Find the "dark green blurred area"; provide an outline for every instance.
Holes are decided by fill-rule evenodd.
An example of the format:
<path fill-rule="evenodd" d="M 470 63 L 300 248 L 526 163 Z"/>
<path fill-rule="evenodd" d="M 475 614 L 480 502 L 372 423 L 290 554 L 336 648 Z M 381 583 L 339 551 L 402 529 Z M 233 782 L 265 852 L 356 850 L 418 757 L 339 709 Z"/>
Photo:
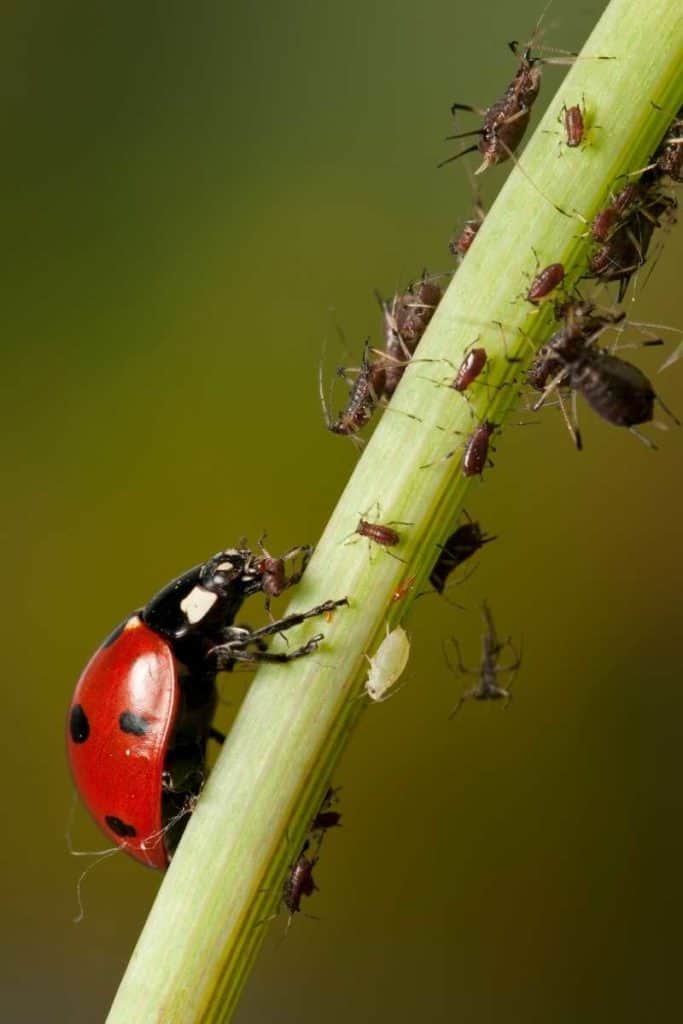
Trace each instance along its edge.
<path fill-rule="evenodd" d="M 65 838 L 72 792 L 63 751 L 63 720 L 74 683 L 88 656 L 116 622 L 175 574 L 221 547 L 268 529 L 272 550 L 315 540 L 356 459 L 353 447 L 324 431 L 315 383 L 322 342 L 328 338 L 328 371 L 349 359 L 337 339 L 337 320 L 354 352 L 379 325 L 372 288 L 388 293 L 423 268 L 448 270 L 447 237 L 469 210 L 472 197 L 462 165 L 439 171 L 452 100 L 487 104 L 501 91 L 516 67 L 505 43 L 529 35 L 540 11 L 535 4 L 348 4 L 7 3 L 0 42 L 4 133 L 1 193 L 4 245 L 4 537 L 6 868 L 3 1018 L 13 1022 L 102 1020 L 160 880 L 121 855 L 97 865 L 82 885 L 86 920 L 75 926 L 77 876 L 87 862 L 69 857 Z M 683 433 L 658 434 L 656 455 L 582 408 L 585 454 L 575 455 L 557 412 L 548 409 L 535 429 L 505 431 L 494 471 L 473 488 L 469 508 L 499 539 L 482 553 L 479 570 L 454 597 L 471 609 L 461 612 L 432 596 L 418 601 L 407 625 L 414 642 L 406 686 L 393 701 L 368 709 L 339 772 L 344 826 L 328 838 L 316 877 L 321 890 L 281 943 L 285 917 L 275 923 L 236 1018 L 242 1024 L 266 1021 L 634 1022 L 666 1015 L 678 1004 L 682 835 L 679 771 L 683 715 L 679 597 L 683 547 L 675 509 L 681 497 Z M 489 599 L 502 632 L 525 640 L 513 707 L 468 704 L 453 722 L 446 718 L 463 684 L 445 668 L 441 640 L 457 633 L 470 663 L 479 656 L 479 605 Z M 679 326 L 681 231 L 677 229 L 628 316 Z M 602 7 L 555 2 L 547 41 L 569 49 L 582 45 Z M 681 364 L 654 379 L 667 404 L 683 414 Z M 106 843 L 77 806 L 72 830 L 75 847 L 99 850 Z M 243 676 L 222 684 L 229 716 L 249 680 Z M 647 349 L 631 357 L 654 376 L 663 352 Z M 554 92 L 562 71 L 547 68 L 540 107 Z M 495 170 L 483 180 L 489 203 L 505 174 Z"/>

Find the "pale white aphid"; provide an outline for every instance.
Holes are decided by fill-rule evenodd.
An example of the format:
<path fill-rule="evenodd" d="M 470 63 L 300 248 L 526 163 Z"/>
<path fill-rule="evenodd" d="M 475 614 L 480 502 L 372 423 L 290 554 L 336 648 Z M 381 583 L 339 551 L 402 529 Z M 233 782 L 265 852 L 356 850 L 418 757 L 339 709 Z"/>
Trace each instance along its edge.
<path fill-rule="evenodd" d="M 370 666 L 365 686 L 365 690 L 370 698 L 376 702 L 385 700 L 403 672 L 408 661 L 410 652 L 410 641 L 404 629 L 400 625 L 390 632 L 388 625 L 386 635 L 372 658 L 366 655 Z"/>

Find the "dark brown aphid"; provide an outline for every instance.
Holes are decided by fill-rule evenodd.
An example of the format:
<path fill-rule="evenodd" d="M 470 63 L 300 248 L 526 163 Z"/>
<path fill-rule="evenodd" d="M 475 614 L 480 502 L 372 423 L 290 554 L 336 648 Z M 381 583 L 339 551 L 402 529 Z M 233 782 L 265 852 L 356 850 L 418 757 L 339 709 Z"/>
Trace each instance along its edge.
<path fill-rule="evenodd" d="M 321 810 L 314 819 L 311 826 L 311 831 L 326 831 L 332 828 L 341 826 L 341 813 L 333 810 Z"/>
<path fill-rule="evenodd" d="M 320 380 L 320 395 L 327 429 L 334 433 L 347 436 L 354 436 L 368 423 L 385 390 L 386 374 L 385 362 L 381 359 L 370 359 L 369 354 L 369 344 L 366 342 L 360 369 L 356 378 L 352 383 L 346 407 L 340 413 L 335 421 L 330 418 L 323 391 L 322 376 Z M 345 376 L 347 370 L 340 368 L 337 375 Z"/>
<path fill-rule="evenodd" d="M 606 242 L 615 226 L 638 201 L 641 196 L 641 189 L 638 183 L 630 183 L 623 187 L 606 207 L 599 211 L 591 224 L 590 233 L 592 239 L 597 242 Z"/>
<path fill-rule="evenodd" d="M 384 378 L 383 396 L 388 399 L 392 396 L 443 295 L 443 289 L 434 281 L 424 276 L 419 282 L 411 284 L 405 293 L 395 295 L 390 303 L 377 296 L 383 311 L 384 350 L 387 358 L 383 360 Z"/>
<path fill-rule="evenodd" d="M 394 309 L 397 330 L 404 342 L 417 344 L 424 333 L 443 295 L 443 290 L 435 280 L 424 277 L 419 281 L 410 285 L 406 293 L 397 299 Z"/>
<path fill-rule="evenodd" d="M 331 828 L 341 826 L 341 813 L 331 809 L 332 804 L 336 802 L 337 789 L 329 787 L 326 793 L 319 810 L 312 822 L 310 828 L 311 833 L 321 832 L 317 845 L 320 845 L 326 831 Z"/>
<path fill-rule="evenodd" d="M 661 227 L 661 219 L 665 214 L 672 217 L 677 204 L 674 197 L 655 193 L 650 197 L 646 196 L 623 217 L 619 218 L 617 210 L 617 226 L 608 234 L 607 239 L 593 255 L 589 264 L 589 273 L 584 277 L 598 279 L 607 282 L 615 281 L 619 282 L 618 302 L 622 301 L 631 278 L 636 271 L 644 265 L 655 228 Z"/>
<path fill-rule="evenodd" d="M 510 689 L 516 672 L 521 664 L 521 651 L 517 654 L 510 637 L 504 642 L 498 641 L 491 612 L 486 602 L 483 602 L 482 609 L 486 630 L 482 639 L 482 655 L 479 669 L 468 669 L 463 663 L 458 640 L 453 638 L 458 660 L 456 671 L 466 675 L 475 675 L 479 677 L 478 684 L 465 692 L 460 698 L 449 717 L 453 717 L 457 713 L 464 702 L 469 699 L 480 701 L 505 699 L 505 708 L 510 703 L 511 697 Z M 498 657 L 507 645 L 514 655 L 514 661 L 508 666 L 499 666 Z M 499 674 L 508 672 L 513 674 L 506 690 L 498 684 Z"/>
<path fill-rule="evenodd" d="M 301 901 L 304 896 L 310 897 L 317 889 L 313 876 L 313 871 L 318 861 L 318 855 L 310 858 L 306 856 L 309 845 L 308 840 L 304 845 L 301 853 L 292 866 L 283 887 L 282 901 L 290 913 L 290 917 L 301 910 Z"/>
<path fill-rule="evenodd" d="M 451 254 L 462 259 L 469 250 L 476 236 L 484 221 L 486 214 L 481 202 L 478 199 L 475 205 L 475 217 L 471 218 L 466 221 L 460 234 L 450 239 L 448 247 Z"/>
<path fill-rule="evenodd" d="M 356 533 L 383 547 L 393 547 L 399 544 L 401 539 L 399 533 L 389 525 L 370 522 L 361 517 L 355 532 Z"/>
<path fill-rule="evenodd" d="M 568 108 L 565 106 L 562 111 L 564 125 L 566 136 L 566 143 L 569 148 L 575 148 L 581 145 L 584 138 L 585 128 L 583 106 L 575 105 Z"/>
<path fill-rule="evenodd" d="M 452 384 L 453 389 L 461 393 L 465 391 L 479 376 L 485 367 L 487 360 L 487 354 L 485 348 L 477 347 L 470 350 L 465 356 L 457 372 Z"/>
<path fill-rule="evenodd" d="M 655 154 L 655 164 L 660 173 L 669 177 L 676 183 L 683 183 L 683 108 L 680 108 L 675 119 L 662 143 Z"/>
<path fill-rule="evenodd" d="M 471 520 L 457 528 L 448 538 L 442 547 L 438 558 L 429 576 L 429 582 L 439 594 L 443 594 L 448 578 L 454 570 L 470 558 L 485 544 L 497 538 L 493 536 L 486 536 L 478 523 Z"/>
<path fill-rule="evenodd" d="M 642 170 L 646 173 L 651 172 L 651 180 L 657 182 L 659 178 L 667 176 L 677 183 L 683 183 L 683 107 L 681 107 L 661 143 L 651 158 L 651 162 Z"/>
<path fill-rule="evenodd" d="M 627 427 L 648 444 L 655 446 L 632 428 L 652 419 L 656 399 L 677 424 L 677 419 L 659 399 L 646 375 L 636 366 L 595 346 L 595 340 L 607 327 L 623 318 L 623 314 L 612 318 L 594 315 L 591 307 L 587 305 L 588 313 L 567 322 L 540 351 L 528 378 L 531 385 L 544 391 L 532 408 L 536 410 L 542 405 L 548 395 L 557 388 L 566 387 L 581 394 L 595 412 L 613 425 Z M 581 448 L 580 434 L 576 426 L 564 416 L 577 448 Z"/>
<path fill-rule="evenodd" d="M 256 561 L 255 568 L 262 576 L 261 590 L 266 594 L 266 609 L 270 609 L 270 598 L 280 596 L 285 590 L 299 582 L 310 559 L 313 549 L 310 545 L 291 548 L 280 557 L 274 557 L 263 546 L 265 535 L 258 541 L 263 557 Z M 288 576 L 286 570 L 286 563 L 301 556 L 301 566 L 297 571 Z"/>
<path fill-rule="evenodd" d="M 452 140 L 479 135 L 480 141 L 442 162 L 441 167 L 467 153 L 479 150 L 484 158 L 475 174 L 480 174 L 489 167 L 503 162 L 509 158 L 522 140 L 529 122 L 532 107 L 538 95 L 541 79 L 540 59 L 531 56 L 531 47 L 527 46 L 522 53 L 518 70 L 502 98 L 485 110 L 464 104 L 454 103 L 451 108 L 453 115 L 458 110 L 468 111 L 483 117 L 483 123 L 480 129 L 449 136 Z M 514 55 L 518 54 L 518 43 L 514 41 L 508 44 Z"/>
<path fill-rule="evenodd" d="M 526 296 L 527 301 L 536 305 L 558 287 L 564 279 L 565 273 L 562 263 L 553 263 L 539 271 L 533 280 Z"/>
<path fill-rule="evenodd" d="M 498 425 L 485 419 L 471 434 L 466 442 L 462 462 L 462 471 L 464 476 L 481 475 L 488 461 L 488 456 L 490 440 Z"/>

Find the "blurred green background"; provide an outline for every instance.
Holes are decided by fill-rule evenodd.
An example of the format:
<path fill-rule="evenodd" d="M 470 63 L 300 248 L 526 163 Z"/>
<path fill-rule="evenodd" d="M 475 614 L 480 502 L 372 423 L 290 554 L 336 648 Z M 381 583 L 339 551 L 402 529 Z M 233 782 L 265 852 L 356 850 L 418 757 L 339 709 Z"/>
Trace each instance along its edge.
<path fill-rule="evenodd" d="M 73 793 L 63 751 L 63 722 L 72 689 L 85 661 L 114 624 L 177 573 L 220 548 L 267 529 L 272 550 L 315 540 L 357 458 L 353 446 L 323 430 L 315 380 L 323 339 L 328 338 L 328 371 L 349 359 L 336 338 L 336 318 L 354 351 L 379 327 L 373 287 L 388 294 L 422 269 L 448 270 L 447 237 L 470 209 L 471 195 L 462 165 L 438 171 L 453 100 L 491 103 L 515 71 L 506 42 L 528 37 L 539 14 L 538 2 L 229 3 L 34 2 L 6 3 L 0 37 L 4 151 L 0 174 L 4 245 L 4 538 L 4 764 L 7 790 L 2 1004 L 6 1021 L 101 1021 L 161 879 L 121 855 L 99 864 L 84 881 L 85 921 L 75 926 L 76 880 L 85 862 L 69 857 L 65 836 Z M 414 647 L 405 687 L 395 699 L 367 711 L 339 771 L 344 827 L 328 837 L 316 877 L 321 889 L 282 941 L 285 917 L 275 922 L 236 1018 L 239 1024 L 267 1021 L 635 1022 L 667 1014 L 679 1000 L 682 838 L 679 768 L 682 728 L 680 593 L 683 545 L 675 511 L 682 494 L 683 435 L 662 433 L 657 455 L 582 407 L 586 452 L 575 455 L 557 412 L 548 409 L 536 430 L 506 430 L 494 471 L 473 488 L 469 509 L 498 540 L 481 554 L 479 571 L 454 596 L 471 609 L 461 613 L 433 596 L 417 602 L 408 624 Z M 446 718 L 463 684 L 444 667 L 441 639 L 457 633 L 470 663 L 479 656 L 478 604 L 488 597 L 502 633 L 524 638 L 525 658 L 512 708 L 469 704 L 453 722 Z M 629 316 L 681 326 L 679 270 L 683 235 L 675 232 Z M 555 0 L 547 41 L 569 49 L 582 45 L 603 5 Z M 72 829 L 74 846 L 94 850 L 107 845 L 78 806 Z M 665 400 L 683 414 L 681 365 L 655 378 Z M 249 680 L 243 676 L 221 684 L 229 716 Z M 539 111 L 560 81 L 562 69 L 547 68 Z M 633 356 L 648 373 L 661 365 L 661 349 Z M 506 168 L 484 177 L 484 201 L 492 200 Z"/>

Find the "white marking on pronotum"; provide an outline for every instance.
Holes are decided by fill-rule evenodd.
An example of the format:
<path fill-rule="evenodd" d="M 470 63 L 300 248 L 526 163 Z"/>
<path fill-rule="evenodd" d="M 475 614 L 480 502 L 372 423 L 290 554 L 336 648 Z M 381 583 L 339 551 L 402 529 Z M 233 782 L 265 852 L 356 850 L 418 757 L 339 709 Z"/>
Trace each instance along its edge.
<path fill-rule="evenodd" d="M 406 667 L 410 652 L 410 641 L 404 629 L 400 625 L 390 632 L 387 624 L 386 635 L 372 658 L 366 655 L 370 666 L 368 675 L 365 685 L 365 689 L 369 697 L 376 702 L 386 699 Z"/>
<path fill-rule="evenodd" d="M 190 592 L 180 603 L 180 607 L 190 624 L 194 624 L 202 620 L 218 599 L 218 595 L 200 586 L 196 586 Z"/>

